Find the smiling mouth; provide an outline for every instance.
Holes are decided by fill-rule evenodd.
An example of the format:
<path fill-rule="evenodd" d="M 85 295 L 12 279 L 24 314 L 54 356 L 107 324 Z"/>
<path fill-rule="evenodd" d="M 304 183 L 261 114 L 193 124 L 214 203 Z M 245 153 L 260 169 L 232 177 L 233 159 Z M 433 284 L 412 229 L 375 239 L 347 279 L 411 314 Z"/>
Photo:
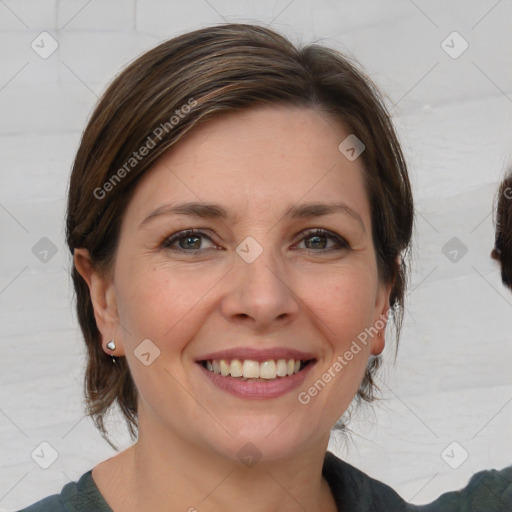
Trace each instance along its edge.
<path fill-rule="evenodd" d="M 285 378 L 297 374 L 316 360 L 312 359 L 307 360 L 291 359 L 266 360 L 261 362 L 248 359 L 243 360 L 239 359 L 234 359 L 230 360 L 224 359 L 218 360 L 207 360 L 199 362 L 208 371 L 226 377 L 233 378 L 242 381 L 252 382 L 273 381 Z"/>

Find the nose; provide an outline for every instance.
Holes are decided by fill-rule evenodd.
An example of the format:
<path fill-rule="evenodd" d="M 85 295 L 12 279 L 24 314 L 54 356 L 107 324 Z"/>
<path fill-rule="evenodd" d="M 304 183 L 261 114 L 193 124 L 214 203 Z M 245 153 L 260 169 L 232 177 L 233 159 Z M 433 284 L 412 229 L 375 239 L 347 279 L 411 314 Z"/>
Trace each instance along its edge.
<path fill-rule="evenodd" d="M 290 321 L 298 315 L 300 308 L 300 302 L 295 292 L 290 272 L 286 271 L 284 264 L 272 255 L 270 250 L 265 250 L 250 264 L 236 254 L 233 268 L 228 277 L 229 281 L 227 291 L 222 302 L 222 313 L 228 321 L 248 325 L 254 330 L 262 331 L 267 329 L 277 322 L 280 326 Z"/>

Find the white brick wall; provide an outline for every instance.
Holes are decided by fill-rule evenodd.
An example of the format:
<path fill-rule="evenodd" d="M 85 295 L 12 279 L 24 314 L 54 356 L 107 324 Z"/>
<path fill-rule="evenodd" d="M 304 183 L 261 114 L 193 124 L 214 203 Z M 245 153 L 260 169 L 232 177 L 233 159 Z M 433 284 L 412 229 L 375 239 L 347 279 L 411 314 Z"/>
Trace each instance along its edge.
<path fill-rule="evenodd" d="M 68 176 L 81 133 L 98 96 L 123 65 L 164 39 L 211 24 L 233 21 L 269 23 L 295 41 L 316 41 L 346 51 L 358 60 L 396 106 L 393 111 L 410 165 L 418 209 L 415 262 L 409 311 L 395 368 L 388 364 L 384 402 L 375 408 L 377 419 L 362 410 L 352 426 L 357 435 L 347 447 L 335 446 L 349 461 L 395 488 L 407 499 L 420 503 L 430 501 L 443 491 L 463 486 L 475 470 L 512 464 L 512 405 L 505 407 L 476 438 L 474 434 L 512 397 L 510 308 L 512 297 L 501 287 L 497 268 L 489 259 L 493 229 L 490 214 L 494 192 L 506 162 L 510 160 L 512 84 L 510 63 L 512 2 L 474 1 L 469 2 L 369 0 L 356 2 L 285 0 L 255 2 L 136 0 L 4 0 L 0 5 L 0 345 L 3 349 L 0 382 L 0 510 L 15 510 L 55 491 L 113 453 L 81 413 L 82 349 L 72 303 L 72 294 L 66 269 L 70 259 L 63 241 L 63 222 Z M 48 440 L 59 450 L 59 460 L 48 471 L 37 468 L 29 454 L 42 439 Z M 470 460 L 454 471 L 439 458 L 442 449 L 456 439 L 470 451 Z M 455 266 L 442 255 L 441 248 L 454 235 L 469 247 L 468 256 Z M 455 60 L 441 48 L 441 41 L 456 30 L 468 41 L 469 49 Z M 55 257 L 45 265 L 36 259 L 30 249 L 41 237 L 48 237 L 59 249 Z M 30 45 L 45 30 L 60 46 L 48 59 L 42 59 Z M 120 430 L 121 444 L 128 439 Z"/>
<path fill-rule="evenodd" d="M 61 30 L 72 31 L 84 31 L 90 34 L 92 32 L 105 32 L 110 34 L 117 31 L 133 31 L 135 27 L 135 18 L 136 4 L 135 0 L 124 0 L 121 2 L 118 0 L 61 0 L 58 2 L 57 17 L 57 23 Z"/>

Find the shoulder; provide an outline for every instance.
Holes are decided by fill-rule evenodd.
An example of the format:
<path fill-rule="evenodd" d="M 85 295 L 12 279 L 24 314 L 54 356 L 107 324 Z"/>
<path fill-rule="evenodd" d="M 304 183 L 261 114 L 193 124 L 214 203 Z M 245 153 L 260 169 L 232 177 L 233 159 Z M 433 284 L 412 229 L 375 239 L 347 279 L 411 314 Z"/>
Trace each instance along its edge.
<path fill-rule="evenodd" d="M 339 459 L 331 453 L 327 452 L 324 462 L 324 468 L 323 473 L 330 486 L 338 506 L 348 508 L 357 506 L 359 511 L 392 510 L 396 512 L 407 512 L 411 511 L 426 512 L 503 512 L 512 510 L 512 466 L 499 470 L 489 470 L 478 472 L 472 477 L 467 486 L 460 490 L 445 493 L 433 502 L 426 505 L 413 505 L 406 502 L 389 486 L 370 477 L 358 469 Z"/>
<path fill-rule="evenodd" d="M 338 458 L 328 451 L 324 460 L 323 474 L 330 486 L 339 509 L 344 509 L 372 512 L 376 510 L 393 510 L 393 512 L 405 512 L 417 509 L 408 504 L 389 486 L 370 477 L 356 468 Z"/>
<path fill-rule="evenodd" d="M 512 510 L 512 466 L 499 470 L 487 470 L 476 473 L 470 480 L 467 486 L 460 490 L 445 493 L 432 503 L 419 509 L 426 512 L 439 512 L 443 511 L 458 512 L 501 512 Z"/>
<path fill-rule="evenodd" d="M 65 485 L 60 494 L 53 495 L 43 499 L 19 511 L 20 512 L 113 512 L 100 493 L 92 477 L 92 472 L 88 471 L 79 478 L 78 482 L 71 482 Z"/>

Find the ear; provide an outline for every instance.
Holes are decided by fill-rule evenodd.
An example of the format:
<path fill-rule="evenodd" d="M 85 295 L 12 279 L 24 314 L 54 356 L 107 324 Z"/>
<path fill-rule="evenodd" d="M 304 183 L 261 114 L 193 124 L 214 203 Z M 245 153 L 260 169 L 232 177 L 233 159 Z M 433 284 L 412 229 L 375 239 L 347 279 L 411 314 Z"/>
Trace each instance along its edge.
<path fill-rule="evenodd" d="M 87 249 L 80 248 L 74 250 L 73 258 L 75 267 L 87 284 L 93 306 L 96 323 L 101 334 L 103 350 L 109 355 L 124 356 L 124 350 L 122 340 L 122 331 L 120 327 L 116 300 L 114 283 L 110 277 L 95 270 L 92 265 L 90 255 Z M 116 347 L 115 352 L 113 352 L 106 347 L 107 343 L 114 338 Z"/>
<path fill-rule="evenodd" d="M 377 355 L 381 354 L 385 346 L 385 332 L 387 324 L 389 311 L 390 307 L 389 300 L 392 288 L 392 283 L 386 284 L 381 282 L 379 283 L 377 292 L 374 312 L 373 327 L 374 329 L 371 342 L 371 355 Z"/>

